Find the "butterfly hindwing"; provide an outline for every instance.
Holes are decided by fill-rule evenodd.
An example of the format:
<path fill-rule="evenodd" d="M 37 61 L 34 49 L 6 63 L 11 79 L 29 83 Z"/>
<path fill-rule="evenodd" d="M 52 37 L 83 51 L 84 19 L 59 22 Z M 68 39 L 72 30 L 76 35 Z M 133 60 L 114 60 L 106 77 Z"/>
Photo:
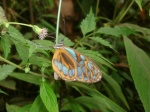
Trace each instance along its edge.
<path fill-rule="evenodd" d="M 99 69 L 94 62 L 93 62 L 88 58 L 83 55 L 79 52 L 75 50 L 74 50 L 76 53 L 78 58 L 77 63 L 77 68 L 78 72 L 77 70 L 78 74 L 77 72 L 78 75 L 77 80 L 83 82 L 92 83 L 96 82 L 100 80 L 102 76 L 100 71 Z"/>
<path fill-rule="evenodd" d="M 63 80 L 72 81 L 76 81 L 76 80 L 81 82 L 92 83 L 99 81 L 101 79 L 102 75 L 99 69 L 96 65 L 96 64 L 86 57 L 79 52 L 71 48 L 67 47 L 60 47 L 55 51 L 52 62 L 52 65 L 55 72 L 55 75 L 57 75 L 63 79 Z"/>
<path fill-rule="evenodd" d="M 76 71 L 76 64 L 73 60 L 72 56 L 68 53 L 66 51 L 64 48 L 60 48 L 56 50 L 53 57 L 52 64 L 53 68 L 55 72 L 55 75 L 57 75 L 63 79 L 66 80 L 70 81 L 74 81 L 76 76 L 75 72 L 76 73 L 75 69 Z"/>

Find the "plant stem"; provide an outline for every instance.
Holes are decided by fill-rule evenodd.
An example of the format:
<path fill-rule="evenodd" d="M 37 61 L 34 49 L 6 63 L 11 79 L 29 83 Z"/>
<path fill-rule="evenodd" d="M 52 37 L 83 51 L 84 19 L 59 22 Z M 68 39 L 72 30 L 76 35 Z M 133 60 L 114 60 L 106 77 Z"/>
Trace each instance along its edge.
<path fill-rule="evenodd" d="M 60 0 L 58 10 L 57 20 L 56 33 L 56 44 L 58 44 L 58 35 L 59 31 L 60 19 L 60 12 L 61 8 L 62 0 Z"/>
<path fill-rule="evenodd" d="M 95 15 L 97 17 L 99 10 L 99 4 L 100 0 L 97 0 L 96 6 L 96 10 Z"/>
<path fill-rule="evenodd" d="M 10 24 L 17 24 L 25 26 L 32 27 L 33 25 L 26 24 L 22 23 L 12 22 L 7 22 Z"/>
<path fill-rule="evenodd" d="M 128 0 L 118 15 L 114 20 L 114 22 L 113 20 L 114 24 L 118 24 L 123 18 L 132 5 L 134 2 L 134 0 L 130 1 L 132 0 Z"/>
<path fill-rule="evenodd" d="M 7 60 L 1 56 L 0 55 L 0 60 L 5 62 L 13 66 L 14 66 L 19 69 L 23 71 L 25 71 L 23 67 L 22 69 L 22 67 L 17 65 L 17 64 L 10 62 L 12 61 Z M 34 75 L 42 77 L 49 78 L 48 76 L 38 74 L 34 72 L 30 71 L 29 72 L 29 73 Z"/>

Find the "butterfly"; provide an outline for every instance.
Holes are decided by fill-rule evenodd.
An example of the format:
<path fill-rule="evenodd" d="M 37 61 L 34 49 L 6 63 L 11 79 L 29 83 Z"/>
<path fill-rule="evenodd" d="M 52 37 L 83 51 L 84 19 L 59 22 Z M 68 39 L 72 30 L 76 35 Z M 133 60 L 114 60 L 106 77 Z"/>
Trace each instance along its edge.
<path fill-rule="evenodd" d="M 63 42 L 59 42 L 61 43 L 55 45 L 54 48 L 57 50 L 54 53 L 52 61 L 52 65 L 54 72 L 54 77 L 57 81 L 59 78 L 59 77 L 64 80 L 69 81 L 77 81 L 87 83 L 94 83 L 100 81 L 102 77 L 102 74 L 100 70 L 96 64 L 88 58 L 79 52 L 74 49 L 67 47 L 63 45 Z"/>

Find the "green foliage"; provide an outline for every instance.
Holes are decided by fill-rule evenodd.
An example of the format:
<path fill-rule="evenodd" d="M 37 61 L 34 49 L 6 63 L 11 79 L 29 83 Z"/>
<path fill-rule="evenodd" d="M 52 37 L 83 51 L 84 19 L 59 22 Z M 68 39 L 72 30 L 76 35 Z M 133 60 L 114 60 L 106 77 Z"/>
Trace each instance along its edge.
<path fill-rule="evenodd" d="M 135 0 L 135 1 L 138 5 L 140 9 L 141 10 L 142 10 L 142 6 L 141 3 L 142 5 L 142 0 Z"/>
<path fill-rule="evenodd" d="M 40 95 L 41 99 L 43 102 L 46 108 L 49 112 L 53 110 L 55 112 L 59 112 L 58 109 L 58 105 L 56 96 L 53 91 L 51 87 L 49 86 L 51 85 L 45 82 L 42 82 L 40 88 Z"/>
<path fill-rule="evenodd" d="M 7 58 L 11 50 L 11 42 L 7 34 L 5 35 L 4 35 L 0 42 L 3 50 L 4 50 L 4 57 Z"/>
<path fill-rule="evenodd" d="M 0 66 L 0 80 L 4 80 L 10 73 L 12 73 L 15 68 L 14 66 L 8 65 L 2 65 L 4 66 Z"/>
<path fill-rule="evenodd" d="M 23 107 L 17 110 L 17 112 L 26 112 L 27 111 L 28 112 L 30 110 L 31 106 L 31 104 L 28 104 Z M 36 106 L 36 108 L 37 108 L 37 107 Z M 35 110 L 35 112 L 36 112 L 36 111 Z"/>
<path fill-rule="evenodd" d="M 150 71 L 149 73 L 150 65 L 150 49 L 149 45 L 150 39 L 150 30 L 146 20 L 148 20 L 147 16 L 138 11 L 141 9 L 146 12 L 150 11 L 147 1 L 135 0 L 135 2 L 128 0 L 124 3 L 117 1 L 108 0 L 99 2 L 99 0 L 96 1 L 90 0 L 73 1 L 72 3 L 76 4 L 75 10 L 77 14 L 71 22 L 69 14 L 69 24 L 66 23 L 67 29 L 69 26 L 69 33 L 74 32 L 73 36 L 68 34 L 69 38 L 60 33 L 58 37 L 59 42 L 63 40 L 65 46 L 69 46 L 75 49 L 96 63 L 102 73 L 102 79 L 100 82 L 93 84 L 87 84 L 76 82 L 70 82 L 59 80 L 55 81 L 54 77 L 54 73 L 51 60 L 55 51 L 54 47 L 56 38 L 51 38 L 51 33 L 54 34 L 56 29 L 54 19 L 57 18 L 52 9 L 56 6 L 54 0 L 43 1 L 41 7 L 38 1 L 31 1 L 34 11 L 34 13 L 25 6 L 29 3 L 23 0 L 23 2 L 11 1 L 12 3 L 8 8 L 18 14 L 12 16 L 8 11 L 10 21 L 5 18 L 4 12 L 0 13 L 0 28 L 1 32 L 0 43 L 0 92 L 2 96 L 0 104 L 0 111 L 17 112 L 59 112 L 95 112 L 93 111 L 102 112 L 149 112 L 150 108 L 150 89 L 149 85 L 150 79 Z M 37 36 L 43 33 L 43 28 L 40 27 L 46 27 L 49 32 L 50 32 L 44 40 L 40 40 Z M 30 18 L 28 14 L 32 14 L 37 17 L 33 22 L 38 25 L 32 25 L 30 21 L 35 18 Z M 62 8 L 63 15 L 65 9 Z M 132 4 L 136 4 L 134 8 Z M 61 27 L 61 31 L 65 30 Z M 32 35 L 33 32 L 38 33 Z M 63 26 L 60 21 L 60 26 Z M 30 24 L 23 24 L 25 23 L 30 23 Z"/>
<path fill-rule="evenodd" d="M 83 34 L 84 37 L 87 33 L 88 33 L 92 31 L 96 28 L 96 24 L 94 15 L 91 9 L 90 12 L 87 16 L 82 22 L 80 28 L 81 26 L 81 30 Z"/>
<path fill-rule="evenodd" d="M 121 37 L 123 35 L 128 36 L 135 33 L 135 30 L 129 28 L 125 26 L 126 27 L 120 26 L 115 26 L 114 28 L 108 27 L 103 27 L 99 29 L 98 29 L 96 33 L 98 33 L 110 35 L 117 37 Z"/>
<path fill-rule="evenodd" d="M 93 37 L 95 38 L 91 37 L 90 38 L 90 39 L 100 43 L 101 44 L 105 46 L 113 49 L 113 46 L 110 44 L 111 43 L 107 41 L 102 38 L 98 37 Z"/>
<path fill-rule="evenodd" d="M 42 112 L 40 111 L 44 112 L 47 112 L 47 110 L 44 105 L 40 97 L 41 96 L 37 96 L 31 107 L 29 112 L 34 112 L 32 111 L 37 112 Z M 50 104 L 50 106 L 51 106 L 51 105 Z"/>
<path fill-rule="evenodd" d="M 21 108 L 21 107 L 15 105 L 11 105 L 7 104 L 6 105 L 7 112 L 16 112 L 17 110 Z"/>
<path fill-rule="evenodd" d="M 87 85 L 79 83 L 70 83 L 72 82 L 68 83 L 68 85 L 73 87 L 75 88 L 79 88 L 78 92 L 79 91 L 82 92 L 82 91 L 89 95 L 89 97 L 90 95 L 92 99 L 91 98 L 90 104 L 88 104 L 89 102 L 86 104 L 85 102 L 81 102 L 84 103 L 81 105 L 86 105 L 88 108 L 88 105 L 92 105 L 94 101 L 96 103 L 93 105 L 94 106 L 90 108 L 95 109 L 99 109 L 105 112 L 109 112 L 110 110 L 113 111 L 122 112 L 126 112 L 126 110 L 125 110 L 119 106 L 114 102 L 109 99 L 103 95 L 98 91 L 92 87 L 90 87 Z M 93 101 L 91 100 L 93 99 Z M 95 108 L 96 107 L 98 108 Z"/>
<path fill-rule="evenodd" d="M 14 72 L 9 74 L 10 76 L 20 80 L 24 81 L 35 84 L 40 85 L 41 77 L 37 76 L 34 76 L 30 74 L 25 73 L 21 73 L 17 72 L 18 73 Z"/>
<path fill-rule="evenodd" d="M 7 79 L 0 81 L 0 86 L 7 88 L 7 89 L 16 90 L 16 82 L 13 80 L 5 78 Z M 4 93 L 4 92 L 5 91 L 1 92 Z M 6 93 L 5 93 L 5 94 L 9 95 Z"/>
<path fill-rule="evenodd" d="M 130 66 L 131 75 L 132 75 L 135 85 L 141 99 L 141 101 L 142 101 L 146 112 L 148 112 L 150 109 L 150 96 L 149 98 L 150 94 L 149 92 L 150 90 L 150 71 L 149 73 L 150 67 L 150 59 L 143 50 L 134 45 L 127 37 L 124 37 L 125 46 L 127 53 L 127 59 Z"/>

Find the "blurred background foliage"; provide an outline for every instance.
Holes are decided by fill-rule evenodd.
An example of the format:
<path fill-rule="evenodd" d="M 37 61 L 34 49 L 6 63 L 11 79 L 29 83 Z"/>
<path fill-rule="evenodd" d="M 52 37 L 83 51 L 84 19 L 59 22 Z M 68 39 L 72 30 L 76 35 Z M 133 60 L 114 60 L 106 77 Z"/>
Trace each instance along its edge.
<path fill-rule="evenodd" d="M 67 46 L 71 46 L 92 59 L 99 66 L 102 71 L 103 77 L 100 82 L 93 84 L 87 84 L 76 82 L 66 82 L 62 80 L 55 80 L 53 77 L 53 71 L 51 63 L 54 51 L 53 45 L 55 44 L 56 24 L 58 10 L 59 0 L 1 0 L 0 5 L 4 11 L 0 10 L 0 23 L 1 27 L 0 48 L 0 112 L 23 112 L 27 111 L 32 112 L 56 112 L 60 111 L 65 112 L 140 112 L 148 112 L 150 109 L 150 82 L 150 61 L 149 57 L 150 53 L 150 32 L 150 22 L 150 4 L 149 0 L 79 0 L 62 0 L 61 16 L 60 21 L 60 33 L 59 38 L 64 38 L 64 44 Z M 39 26 L 41 28 L 47 28 L 49 35 L 44 40 L 40 40 L 37 34 L 33 30 L 33 28 L 17 23 L 21 23 L 35 25 Z M 6 27 L 8 23 L 10 27 Z M 5 11 L 6 19 L 4 13 Z"/>

